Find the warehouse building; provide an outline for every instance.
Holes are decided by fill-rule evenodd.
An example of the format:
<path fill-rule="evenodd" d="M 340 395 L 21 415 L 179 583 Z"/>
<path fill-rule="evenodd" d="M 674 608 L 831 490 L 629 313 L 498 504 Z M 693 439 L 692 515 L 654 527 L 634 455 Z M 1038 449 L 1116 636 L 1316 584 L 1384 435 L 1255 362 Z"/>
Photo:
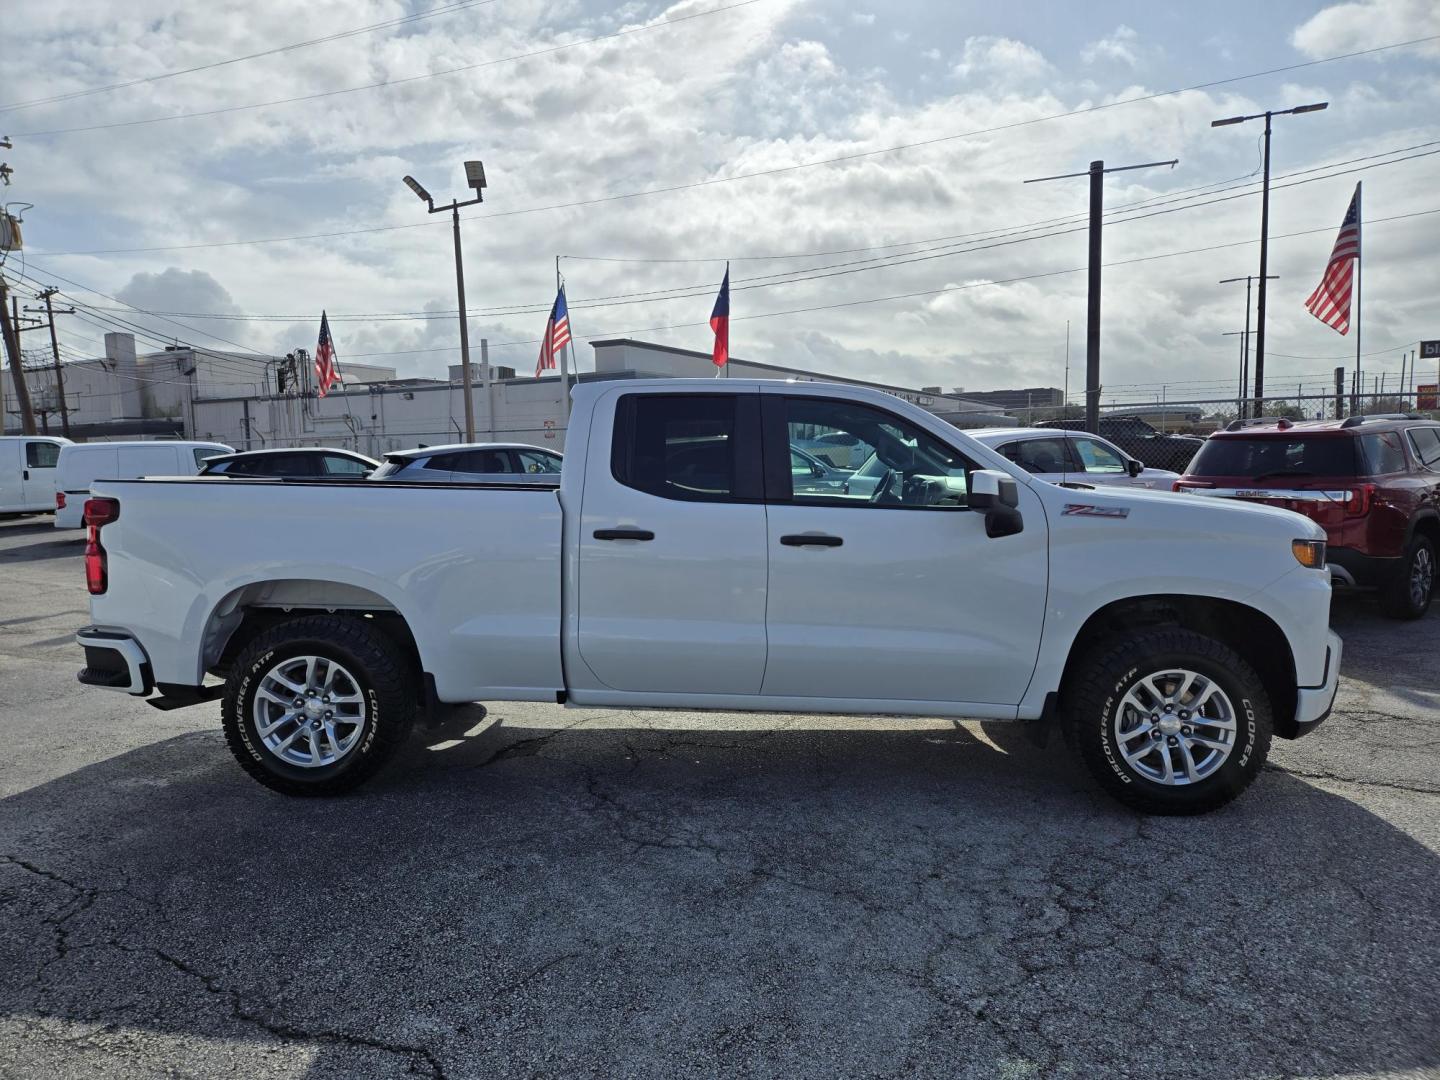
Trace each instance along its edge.
<path fill-rule="evenodd" d="M 281 357 L 225 353 L 182 347 L 136 357 L 131 335 L 107 334 L 105 358 L 65 365 L 65 391 L 75 438 L 182 437 L 218 441 L 243 449 L 304 445 L 344 447 L 377 457 L 388 451 L 464 440 L 464 390 L 459 365 L 451 366 L 448 379 L 396 378 L 393 369 L 343 364 L 345 383 L 322 398 L 314 395 L 312 363 L 304 352 Z M 477 441 L 515 441 L 564 449 L 566 426 L 565 396 L 561 376 L 518 377 L 512 368 L 474 364 L 471 389 Z M 728 377 L 837 382 L 874 388 L 911 402 L 962 428 L 1015 424 L 994 406 L 932 389 L 917 389 L 731 358 Z M 592 341 L 593 362 L 571 381 L 715 376 L 709 354 L 630 339 Z M 48 401 L 53 391 L 53 373 L 38 370 L 27 375 L 33 400 Z M 15 400 L 7 383 L 5 430 L 19 431 Z M 54 433 L 60 430 L 53 414 L 47 414 L 46 426 Z"/>

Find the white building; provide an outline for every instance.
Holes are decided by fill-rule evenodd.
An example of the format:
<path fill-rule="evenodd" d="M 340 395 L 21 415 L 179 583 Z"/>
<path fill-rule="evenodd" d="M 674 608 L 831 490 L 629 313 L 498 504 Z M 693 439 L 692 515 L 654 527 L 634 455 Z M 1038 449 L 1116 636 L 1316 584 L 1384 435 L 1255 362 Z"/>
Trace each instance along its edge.
<path fill-rule="evenodd" d="M 105 437 L 100 427 L 121 434 L 160 434 L 218 441 L 243 449 L 298 445 L 344 446 L 377 457 L 388 451 L 464 440 L 465 406 L 459 365 L 451 366 L 449 380 L 395 379 L 393 370 L 342 363 L 346 384 L 323 397 L 314 396 L 308 358 L 262 357 L 182 348 L 135 358 L 129 335 L 106 335 L 107 359 L 65 366 L 66 393 L 77 438 Z M 566 430 L 565 397 L 560 376 L 516 377 L 512 368 L 474 366 L 471 391 L 477 441 L 513 441 L 564 449 Z M 663 377 L 714 377 L 710 354 L 628 339 L 593 341 L 593 368 L 573 377 L 583 381 Z M 731 358 L 728 376 L 838 382 L 875 388 L 912 402 L 961 427 L 997 426 L 1016 423 L 991 407 L 962 397 Z M 44 378 L 30 378 L 32 398 L 45 384 Z M 69 401 L 74 385 L 85 412 Z M 8 426 L 18 431 L 18 417 L 6 415 Z M 118 428 L 139 423 L 151 425 L 122 432 Z"/>
<path fill-rule="evenodd" d="M 72 434 L 84 439 L 187 434 L 193 430 L 195 403 L 214 398 L 246 398 L 262 400 L 288 389 L 304 393 L 313 383 L 313 369 L 308 355 L 273 356 L 178 346 L 137 356 L 134 337 L 127 333 L 106 333 L 104 357 L 62 364 L 64 400 Z M 27 368 L 26 383 L 38 425 L 55 434 L 63 430 L 53 366 Z M 19 433 L 22 425 L 11 372 L 6 368 L 0 386 L 4 432 Z M 394 379 L 394 368 L 349 364 L 343 370 L 351 385 Z"/>

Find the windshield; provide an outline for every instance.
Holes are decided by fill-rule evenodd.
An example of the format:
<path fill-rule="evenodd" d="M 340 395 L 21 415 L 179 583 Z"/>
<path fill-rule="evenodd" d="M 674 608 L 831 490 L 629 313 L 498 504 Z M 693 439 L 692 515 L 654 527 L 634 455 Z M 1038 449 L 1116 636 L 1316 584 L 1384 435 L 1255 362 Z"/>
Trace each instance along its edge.
<path fill-rule="evenodd" d="M 1357 465 L 1354 440 L 1346 436 L 1312 435 L 1306 436 L 1236 438 L 1212 438 L 1205 442 L 1188 469 L 1188 475 L 1206 477 L 1243 477 L 1251 479 L 1294 477 L 1347 477 L 1357 475 Z"/>

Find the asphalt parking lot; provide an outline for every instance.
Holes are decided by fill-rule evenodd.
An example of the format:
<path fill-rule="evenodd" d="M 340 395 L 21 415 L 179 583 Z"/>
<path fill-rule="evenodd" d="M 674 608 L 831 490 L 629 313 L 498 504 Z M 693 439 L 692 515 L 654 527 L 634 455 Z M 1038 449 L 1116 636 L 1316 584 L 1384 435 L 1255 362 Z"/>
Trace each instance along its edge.
<path fill-rule="evenodd" d="M 1018 726 L 928 721 L 585 711 L 507 703 L 415 740 L 398 762 L 357 795 L 326 801 L 287 800 L 249 781 L 228 755 L 214 704 L 169 713 L 76 683 L 72 632 L 88 620 L 79 545 L 37 517 L 0 524 L 0 1077 L 307 1077 L 311 1078 L 559 1076 L 1440 1077 L 1440 606 L 1418 624 L 1389 623 L 1364 599 L 1337 599 L 1332 621 L 1347 643 L 1337 713 L 1309 740 L 1276 743 L 1269 769 L 1239 803 L 1199 820 L 1140 818 L 1110 802 L 1071 764 L 1059 739 L 1038 750 Z"/>

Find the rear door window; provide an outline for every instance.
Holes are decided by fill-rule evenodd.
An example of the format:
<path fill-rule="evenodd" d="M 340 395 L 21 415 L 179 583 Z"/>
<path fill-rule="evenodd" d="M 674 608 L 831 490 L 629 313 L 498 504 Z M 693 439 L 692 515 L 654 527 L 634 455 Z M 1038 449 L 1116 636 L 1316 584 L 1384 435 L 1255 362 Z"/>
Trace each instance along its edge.
<path fill-rule="evenodd" d="M 1369 474 L 1377 476 L 1405 472 L 1407 468 L 1406 460 L 1399 433 L 1392 431 L 1364 435 L 1361 440 L 1368 467 Z"/>
<path fill-rule="evenodd" d="M 323 459 L 324 473 L 328 475 L 356 477 L 363 475 L 369 468 L 364 462 L 337 455 L 325 455 Z"/>
<path fill-rule="evenodd" d="M 1440 428 L 1411 428 L 1408 434 L 1414 456 L 1423 466 L 1433 471 L 1440 471 Z"/>
<path fill-rule="evenodd" d="M 736 395 L 719 393 L 678 395 L 627 394 L 618 405 L 612 455 L 612 473 L 621 484 L 659 497 L 691 501 L 726 500 L 759 496 L 758 476 L 741 485 L 737 432 L 738 410 Z"/>
<path fill-rule="evenodd" d="M 445 456 L 444 460 L 451 462 L 448 466 L 441 464 L 442 458 L 433 458 L 430 468 L 448 468 L 454 472 L 481 475 L 502 474 L 514 472 L 509 453 L 503 450 L 486 449 L 488 450 L 472 450 Z"/>
<path fill-rule="evenodd" d="M 1211 438 L 1205 442 L 1188 468 L 1189 475 L 1203 477 L 1242 477 L 1253 480 L 1289 477 L 1323 476 L 1348 477 L 1357 475 L 1356 441 L 1347 435 L 1335 436 L 1314 436 L 1223 438 Z"/>
<path fill-rule="evenodd" d="M 1008 459 L 1032 473 L 1041 474 L 1059 473 L 1075 470 L 1076 466 L 1070 463 L 1066 446 L 1067 440 L 1062 438 L 1044 438 L 1010 442 L 999 448 L 999 452 Z"/>

